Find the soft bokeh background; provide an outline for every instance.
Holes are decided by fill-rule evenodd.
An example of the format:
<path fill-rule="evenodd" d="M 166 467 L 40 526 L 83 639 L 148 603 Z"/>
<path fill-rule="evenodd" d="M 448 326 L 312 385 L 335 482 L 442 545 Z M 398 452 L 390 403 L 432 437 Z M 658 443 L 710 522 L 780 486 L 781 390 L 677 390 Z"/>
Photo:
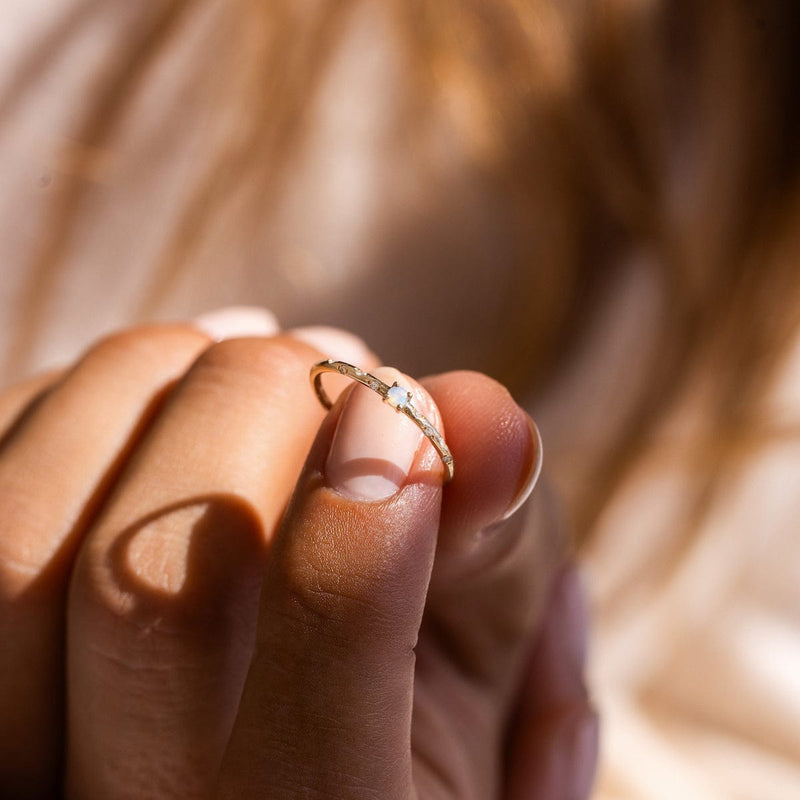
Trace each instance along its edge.
<path fill-rule="evenodd" d="M 482 369 L 508 382 L 541 424 L 550 476 L 562 495 L 566 520 L 581 547 L 596 618 L 591 673 L 605 728 L 598 798 L 614 800 L 793 800 L 800 795 L 800 412 L 798 118 L 800 16 L 791 4 L 623 0 L 552 2 L 290 2 L 151 0 L 136 2 L 6 0 L 0 12 L 0 358 L 4 383 L 71 359 L 99 335 L 142 320 L 187 318 L 231 302 L 267 305 L 287 325 L 327 322 L 358 331 L 390 362 L 413 374 L 463 367 Z"/>

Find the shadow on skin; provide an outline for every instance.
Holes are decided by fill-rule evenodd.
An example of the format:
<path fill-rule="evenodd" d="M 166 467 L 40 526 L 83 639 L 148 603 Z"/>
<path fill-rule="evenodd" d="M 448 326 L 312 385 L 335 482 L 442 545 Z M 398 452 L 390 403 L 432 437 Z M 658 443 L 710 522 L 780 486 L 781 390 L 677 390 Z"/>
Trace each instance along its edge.
<path fill-rule="evenodd" d="M 236 630 L 238 636 L 254 637 L 258 608 L 258 600 L 267 552 L 266 539 L 256 509 L 234 495 L 213 495 L 191 498 L 158 510 L 137 521 L 117 536 L 106 557 L 116 590 L 125 596 L 125 617 L 146 629 L 153 625 L 160 630 L 178 629 L 225 637 Z M 244 620 L 247 630 L 239 629 Z"/>

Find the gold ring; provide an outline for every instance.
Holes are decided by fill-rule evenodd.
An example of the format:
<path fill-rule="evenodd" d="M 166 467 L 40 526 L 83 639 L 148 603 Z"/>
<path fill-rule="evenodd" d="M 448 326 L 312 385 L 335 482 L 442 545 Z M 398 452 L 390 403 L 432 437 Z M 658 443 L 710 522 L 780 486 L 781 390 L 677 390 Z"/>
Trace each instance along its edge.
<path fill-rule="evenodd" d="M 396 412 L 402 413 L 412 421 L 430 441 L 440 456 L 447 471 L 447 481 L 451 480 L 454 474 L 454 466 L 453 457 L 442 436 L 426 417 L 414 406 L 412 392 L 395 382 L 390 386 L 377 377 L 348 363 L 334 360 L 325 360 L 314 365 L 310 372 L 310 379 L 317 396 L 324 407 L 330 409 L 332 402 L 322 386 L 322 374 L 328 372 L 340 374 L 358 382 L 379 394 L 386 403 L 394 408 Z"/>

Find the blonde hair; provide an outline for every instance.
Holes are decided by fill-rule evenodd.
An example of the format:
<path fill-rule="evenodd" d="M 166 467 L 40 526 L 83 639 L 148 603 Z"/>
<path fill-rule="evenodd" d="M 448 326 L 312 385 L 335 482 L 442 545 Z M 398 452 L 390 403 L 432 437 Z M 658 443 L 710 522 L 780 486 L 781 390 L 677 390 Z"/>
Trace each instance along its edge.
<path fill-rule="evenodd" d="M 698 492 L 696 518 L 726 470 L 763 435 L 761 402 L 797 328 L 800 311 L 798 141 L 797 83 L 800 72 L 800 11 L 780 0 L 754 3 L 620 0 L 566 3 L 552 0 L 409 0 L 386 5 L 406 49 L 409 87 L 403 98 L 404 131 L 425 140 L 433 116 L 445 108 L 477 175 L 508 199 L 517 229 L 516 259 L 525 290 L 510 297 L 499 351 L 513 353 L 497 372 L 514 389 L 536 395 L 578 348 L 593 307 L 610 285 L 623 253 L 637 249 L 651 254 L 663 298 L 658 337 L 644 391 L 573 522 L 583 540 L 655 429 L 691 381 L 705 374 L 708 388 L 705 424 L 695 449 L 704 488 Z M 139 314 L 147 316 L 188 264 L 201 233 L 225 205 L 238 204 L 237 237 L 253 231 L 291 168 L 308 125 L 307 112 L 350 14 L 362 5 L 351 0 L 309 8 L 289 0 L 227 4 L 217 40 L 208 44 L 220 76 L 197 85 L 209 103 L 224 106 L 226 123 L 208 133 L 207 163 L 160 256 L 160 267 Z M 93 104 L 74 135 L 86 152 L 102 152 L 111 141 L 131 99 L 198 5 L 180 0 L 138 20 L 114 66 L 96 82 Z M 81 203 L 82 181 L 66 180 L 53 200 L 47 233 L 31 261 L 16 354 L 20 359 L 44 312 L 41 298 L 54 290 L 60 259 Z M 80 23 L 86 8 L 77 6 L 48 44 L 23 70 L 2 104 L 6 109 L 20 98 L 46 58 Z"/>

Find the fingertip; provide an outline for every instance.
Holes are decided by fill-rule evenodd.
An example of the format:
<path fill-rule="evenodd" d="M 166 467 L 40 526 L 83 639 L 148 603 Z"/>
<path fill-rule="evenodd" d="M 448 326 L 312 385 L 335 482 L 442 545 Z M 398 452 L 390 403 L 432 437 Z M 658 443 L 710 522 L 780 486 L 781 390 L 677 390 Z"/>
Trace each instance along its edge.
<path fill-rule="evenodd" d="M 526 411 L 518 405 L 505 387 L 487 376 L 467 371 L 449 373 L 425 380 L 425 384 L 439 407 L 447 428 L 447 441 L 457 465 L 455 478 L 448 486 L 443 499 L 441 547 L 459 550 L 472 549 L 481 532 L 514 515 L 525 503 L 535 488 L 542 470 L 543 450 L 538 429 Z"/>

